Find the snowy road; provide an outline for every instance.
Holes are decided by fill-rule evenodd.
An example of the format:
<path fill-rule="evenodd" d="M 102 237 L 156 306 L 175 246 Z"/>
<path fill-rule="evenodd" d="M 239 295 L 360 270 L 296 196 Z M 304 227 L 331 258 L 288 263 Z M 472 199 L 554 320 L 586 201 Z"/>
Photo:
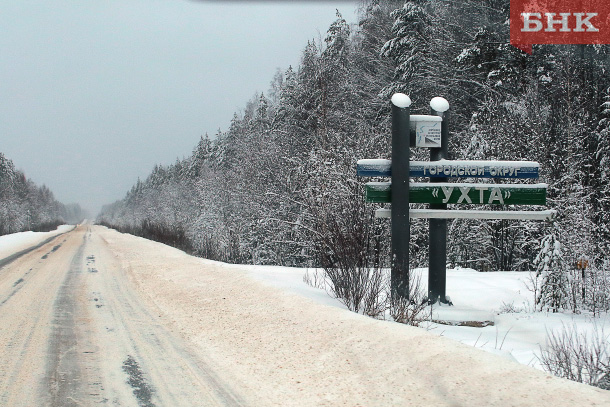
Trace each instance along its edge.
<path fill-rule="evenodd" d="M 0 270 L 0 389 L 0 406 L 81 406 L 85 405 L 162 406 L 241 405 L 239 397 L 199 358 L 194 356 L 186 343 L 177 335 L 171 333 L 160 323 L 159 316 L 142 304 L 116 259 L 102 240 L 85 225 L 15 259 Z"/>
<path fill-rule="evenodd" d="M 277 406 L 559 406 L 610 406 L 610 392 L 570 382 L 420 329 L 364 317 L 334 306 L 324 305 L 256 279 L 242 267 L 193 258 L 176 249 L 97 226 L 82 225 L 48 243 L 5 264 L 0 271 L 0 406 L 209 406 L 220 405 Z"/>

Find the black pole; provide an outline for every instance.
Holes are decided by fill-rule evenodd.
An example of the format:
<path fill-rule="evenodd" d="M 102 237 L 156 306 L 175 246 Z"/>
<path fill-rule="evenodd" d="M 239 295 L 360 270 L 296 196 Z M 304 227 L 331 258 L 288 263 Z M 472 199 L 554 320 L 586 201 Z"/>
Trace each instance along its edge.
<path fill-rule="evenodd" d="M 409 188 L 410 130 L 410 109 L 411 99 L 406 95 L 398 93 L 392 97 L 392 178 L 391 219 L 391 253 L 392 257 L 391 268 L 391 292 L 392 298 L 409 298 L 409 248 L 410 232 L 409 209 Z"/>
<path fill-rule="evenodd" d="M 430 303 L 435 303 L 438 299 L 443 303 L 447 303 L 446 294 L 446 259 L 447 219 L 429 219 L 429 256 L 428 299 Z M 430 161 L 436 161 L 448 158 L 448 105 L 447 101 L 441 98 L 434 98 L 430 103 L 432 115 L 440 116 L 442 118 L 441 127 L 441 148 L 430 148 Z M 430 209 L 447 209 L 447 204 L 430 204 Z M 447 178 L 432 178 L 429 182 L 447 182 Z"/>

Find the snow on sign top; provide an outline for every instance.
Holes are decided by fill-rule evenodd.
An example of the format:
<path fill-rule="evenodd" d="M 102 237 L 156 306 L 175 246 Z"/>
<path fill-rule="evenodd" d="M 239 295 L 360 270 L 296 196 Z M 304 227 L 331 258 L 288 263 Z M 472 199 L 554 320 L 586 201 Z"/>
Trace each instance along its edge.
<path fill-rule="evenodd" d="M 433 115 L 410 115 L 410 121 L 411 123 L 416 122 L 442 122 L 442 117 Z"/>
<path fill-rule="evenodd" d="M 531 161 L 507 161 L 455 160 L 441 160 L 437 161 L 410 161 L 410 177 L 417 177 L 444 178 L 446 177 L 457 178 L 525 178 L 535 179 L 539 177 L 539 163 Z M 383 159 L 364 159 L 357 162 L 357 175 L 362 176 L 391 177 L 391 160 Z"/>
<path fill-rule="evenodd" d="M 430 102 L 430 107 L 436 111 L 439 112 L 444 112 L 448 110 L 449 108 L 449 103 L 445 98 L 439 97 L 434 97 Z"/>
<path fill-rule="evenodd" d="M 411 100 L 409 96 L 405 94 L 401 93 L 396 93 L 391 97 L 391 102 L 396 106 L 400 108 L 405 108 L 410 107 L 411 103 Z"/>
<path fill-rule="evenodd" d="M 357 161 L 357 176 L 378 176 L 387 177 L 391 176 L 391 160 L 385 159 L 362 159 Z"/>

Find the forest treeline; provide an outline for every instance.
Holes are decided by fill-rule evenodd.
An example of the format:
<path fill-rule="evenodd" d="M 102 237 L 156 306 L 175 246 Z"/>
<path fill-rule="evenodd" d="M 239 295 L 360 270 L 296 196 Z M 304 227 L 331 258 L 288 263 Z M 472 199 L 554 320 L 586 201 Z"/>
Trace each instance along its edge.
<path fill-rule="evenodd" d="M 54 230 L 57 226 L 67 223 L 77 223 L 83 219 L 83 212 L 78 204 L 65 205 L 57 201 L 51 191 L 44 185 L 39 187 L 32 181 L 27 179 L 24 173 L 15 169 L 13 162 L 0 153 L 0 235 L 26 231 L 45 231 Z"/>
<path fill-rule="evenodd" d="M 541 267 L 541 242 L 561 241 L 561 251 L 544 253 L 568 270 L 585 257 L 590 270 L 606 275 L 610 258 L 610 62 L 608 46 L 535 46 L 531 56 L 509 45 L 509 0 L 468 0 L 464 1 L 422 0 L 401 1 L 375 0 L 361 4 L 358 22 L 350 25 L 339 14 L 321 41 L 311 40 L 304 48 L 300 65 L 275 74 L 266 94 L 257 94 L 241 112 L 235 113 L 228 129 L 200 139 L 192 155 L 167 166 L 157 165 L 147 179 L 138 181 L 122 200 L 104 207 L 97 221 L 117 229 L 163 241 L 204 257 L 230 262 L 300 266 L 322 266 L 340 262 L 346 251 L 370 265 L 389 265 L 389 222 L 373 218 L 377 205 L 364 203 L 364 180 L 356 178 L 356 160 L 364 158 L 390 158 L 390 96 L 395 92 L 407 93 L 413 101 L 412 113 L 429 114 L 429 99 L 439 95 L 450 101 L 450 159 L 495 160 L 533 160 L 541 164 L 541 181 L 549 184 L 547 205 L 559 211 L 556 222 L 455 220 L 448 223 L 448 261 L 455 266 L 472 267 L 479 270 L 534 270 Z M 412 220 L 411 266 L 427 266 L 427 220 Z M 428 149 L 412 149 L 412 159 L 429 160 Z M 517 206 L 499 209 L 530 210 L 534 208 Z"/>

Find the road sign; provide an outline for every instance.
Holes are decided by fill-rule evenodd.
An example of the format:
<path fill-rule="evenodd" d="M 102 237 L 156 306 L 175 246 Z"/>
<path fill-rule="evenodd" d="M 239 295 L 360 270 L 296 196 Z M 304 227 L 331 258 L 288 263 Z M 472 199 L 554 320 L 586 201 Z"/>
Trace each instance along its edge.
<path fill-rule="evenodd" d="M 504 205 L 546 205 L 546 196 L 547 184 L 480 184 L 458 183 L 410 183 L 409 194 L 411 203 L 446 204 L 481 204 Z M 366 186 L 366 202 L 388 203 L 392 202 L 390 182 L 368 182 Z"/>
<path fill-rule="evenodd" d="M 448 115 L 449 103 L 442 97 L 433 98 L 430 103 L 432 115 L 409 115 L 411 100 L 406 94 L 395 94 L 392 98 L 392 159 L 358 160 L 357 165 L 357 176 L 392 177 L 394 188 L 390 182 L 370 182 L 366 184 L 366 202 L 392 203 L 392 210 L 384 208 L 376 210 L 374 215 L 391 219 L 392 299 L 397 295 L 408 298 L 409 243 L 410 235 L 409 218 L 429 218 L 429 245 L 428 302 L 450 302 L 445 294 L 446 282 L 446 242 L 447 234 L 446 219 L 500 219 L 523 220 L 552 220 L 556 215 L 556 211 L 509 211 L 447 210 L 447 204 L 526 205 L 545 205 L 547 184 L 448 183 L 448 178 L 537 179 L 539 175 L 539 164 L 531 161 L 466 161 L 448 160 Z M 430 147 L 430 162 L 409 161 L 410 147 Z M 410 177 L 422 177 L 429 178 L 430 183 L 410 183 Z M 410 209 L 410 203 L 428 203 L 429 209 Z"/>
<path fill-rule="evenodd" d="M 499 220 L 503 219 L 508 220 L 552 220 L 557 214 L 557 210 L 529 211 L 490 211 L 468 210 L 445 210 L 423 209 L 410 209 L 410 218 L 443 219 L 478 219 Z M 391 209 L 380 208 L 375 211 L 375 217 L 380 218 L 391 218 Z"/>
<path fill-rule="evenodd" d="M 539 176 L 539 163 L 531 161 L 479 161 L 457 160 L 441 160 L 437 161 L 410 161 L 410 177 L 446 178 L 501 178 L 524 179 L 537 179 Z M 387 177 L 391 176 L 391 160 L 383 159 L 366 159 L 357 161 L 357 176 L 366 176 Z"/>
<path fill-rule="evenodd" d="M 531 161 L 494 161 L 441 160 L 429 162 L 413 161 L 410 164 L 410 173 L 411 177 L 417 177 L 444 178 L 448 177 L 473 178 L 538 178 L 539 172 L 539 164 Z"/>
<path fill-rule="evenodd" d="M 391 160 L 385 159 L 362 159 L 357 161 L 357 176 L 383 177 L 387 177 L 391 176 Z"/>

